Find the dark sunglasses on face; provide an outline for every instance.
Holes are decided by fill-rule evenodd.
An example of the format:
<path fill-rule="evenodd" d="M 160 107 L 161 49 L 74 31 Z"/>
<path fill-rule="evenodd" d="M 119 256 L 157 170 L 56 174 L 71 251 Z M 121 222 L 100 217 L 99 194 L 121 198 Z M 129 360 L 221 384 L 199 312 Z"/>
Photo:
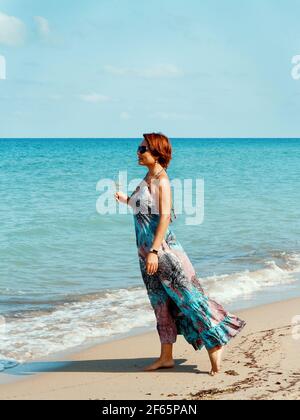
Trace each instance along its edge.
<path fill-rule="evenodd" d="M 144 145 L 142 146 L 138 146 L 138 147 L 137 151 L 142 154 L 146 152 L 147 151 L 148 151 L 150 150 L 146 147 L 148 146 L 144 146 Z"/>

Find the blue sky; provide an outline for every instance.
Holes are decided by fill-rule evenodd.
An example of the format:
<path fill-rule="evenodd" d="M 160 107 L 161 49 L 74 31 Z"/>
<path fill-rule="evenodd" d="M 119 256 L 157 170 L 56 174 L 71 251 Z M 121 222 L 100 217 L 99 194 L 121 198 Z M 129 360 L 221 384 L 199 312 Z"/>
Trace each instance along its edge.
<path fill-rule="evenodd" d="M 296 0 L 184 0 L 88 0 L 81 2 L 66 0 L 41 1 L 37 0 L 0 0 L 0 54 L 6 59 L 6 80 L 0 80 L 0 137 L 141 137 L 143 132 L 160 131 L 171 137 L 300 137 L 300 81 L 292 77 L 292 57 L 300 54 L 300 2 Z"/>

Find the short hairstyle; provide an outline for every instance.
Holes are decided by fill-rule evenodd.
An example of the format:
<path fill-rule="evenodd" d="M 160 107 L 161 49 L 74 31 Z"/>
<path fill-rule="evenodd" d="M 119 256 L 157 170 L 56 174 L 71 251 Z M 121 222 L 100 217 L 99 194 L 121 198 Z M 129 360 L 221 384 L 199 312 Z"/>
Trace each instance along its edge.
<path fill-rule="evenodd" d="M 142 135 L 147 142 L 149 148 L 152 155 L 158 158 L 158 161 L 166 170 L 172 157 L 172 147 L 170 142 L 167 136 L 166 136 L 161 133 L 147 133 Z"/>

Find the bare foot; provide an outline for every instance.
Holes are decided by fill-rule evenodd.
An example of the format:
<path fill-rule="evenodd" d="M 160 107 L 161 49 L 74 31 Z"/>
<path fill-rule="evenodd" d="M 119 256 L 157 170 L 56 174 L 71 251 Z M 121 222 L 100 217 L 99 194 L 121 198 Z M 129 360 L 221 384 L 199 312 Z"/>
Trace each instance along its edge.
<path fill-rule="evenodd" d="M 166 360 L 160 359 L 154 362 L 154 363 L 143 368 L 143 371 L 151 371 L 162 368 L 171 368 L 175 366 L 175 363 L 173 359 Z"/>
<path fill-rule="evenodd" d="M 209 356 L 211 363 L 212 368 L 209 374 L 212 376 L 216 375 L 215 374 L 220 372 L 221 366 L 221 359 L 223 350 L 223 346 L 217 346 L 213 348 L 209 350 L 208 349 Z"/>

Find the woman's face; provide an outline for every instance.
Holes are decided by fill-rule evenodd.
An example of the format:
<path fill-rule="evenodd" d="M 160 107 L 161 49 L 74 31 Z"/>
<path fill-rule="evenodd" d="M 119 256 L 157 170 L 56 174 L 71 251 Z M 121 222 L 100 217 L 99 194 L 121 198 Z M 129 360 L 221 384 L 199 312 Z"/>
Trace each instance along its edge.
<path fill-rule="evenodd" d="M 148 147 L 148 144 L 145 139 L 140 143 L 139 147 L 140 146 L 146 147 L 147 150 L 143 153 L 142 153 L 139 151 L 137 151 L 139 165 L 150 165 L 155 163 L 155 159 L 151 153 Z"/>

